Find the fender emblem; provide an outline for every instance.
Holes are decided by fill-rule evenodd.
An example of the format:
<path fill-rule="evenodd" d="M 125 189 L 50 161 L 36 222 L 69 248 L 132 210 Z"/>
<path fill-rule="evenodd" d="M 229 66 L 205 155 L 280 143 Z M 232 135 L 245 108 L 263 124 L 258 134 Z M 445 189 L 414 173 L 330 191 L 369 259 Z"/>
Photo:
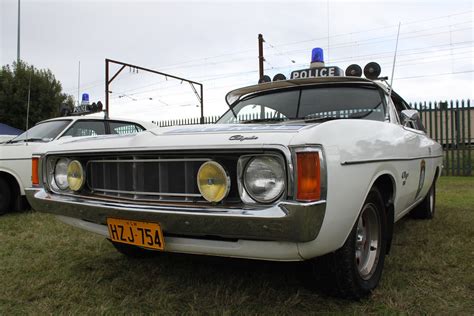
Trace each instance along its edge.
<path fill-rule="evenodd" d="M 253 135 L 249 137 L 246 137 L 242 135 L 234 135 L 230 137 L 229 140 L 234 141 L 241 141 L 250 140 L 254 140 L 258 139 L 258 137 Z"/>
<path fill-rule="evenodd" d="M 406 181 L 409 175 L 410 174 L 405 171 L 404 170 L 401 176 L 402 180 L 403 180 L 402 185 L 405 185 L 406 183 Z"/>

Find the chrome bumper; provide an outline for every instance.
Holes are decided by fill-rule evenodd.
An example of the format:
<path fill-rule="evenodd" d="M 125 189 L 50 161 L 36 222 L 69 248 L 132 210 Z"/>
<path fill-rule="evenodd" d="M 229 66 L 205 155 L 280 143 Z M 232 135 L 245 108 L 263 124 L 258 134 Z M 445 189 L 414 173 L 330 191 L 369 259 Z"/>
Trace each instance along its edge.
<path fill-rule="evenodd" d="M 325 201 L 310 203 L 283 202 L 264 208 L 237 209 L 233 208 L 202 208 L 185 206 L 181 207 L 161 205 L 141 205 L 126 203 L 93 200 L 81 197 L 60 195 L 48 192 L 43 189 L 25 189 L 29 204 L 38 211 L 80 219 L 98 224 L 105 225 L 108 217 L 120 218 L 140 221 L 159 222 L 165 235 L 169 234 L 192 237 L 217 237 L 256 240 L 300 242 L 305 242 L 313 240 L 317 237 L 323 221 L 326 205 Z"/>

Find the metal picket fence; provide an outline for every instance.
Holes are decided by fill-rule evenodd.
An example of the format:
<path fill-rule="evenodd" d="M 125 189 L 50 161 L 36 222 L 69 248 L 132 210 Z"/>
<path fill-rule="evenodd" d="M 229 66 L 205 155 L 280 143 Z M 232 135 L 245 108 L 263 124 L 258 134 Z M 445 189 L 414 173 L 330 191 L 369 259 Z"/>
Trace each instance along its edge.
<path fill-rule="evenodd" d="M 432 102 L 420 102 L 411 104 L 411 106 L 419 111 L 424 126 L 429 136 L 444 146 L 444 163 L 443 175 L 469 176 L 473 176 L 474 142 L 474 127 L 472 123 L 474 116 L 474 107 L 471 100 L 450 100 L 452 101 Z"/>
<path fill-rule="evenodd" d="M 442 145 L 444 150 L 444 167 L 442 175 L 469 176 L 474 175 L 473 171 L 474 155 L 474 127 L 472 123 L 474 116 L 474 107 L 471 100 L 434 101 L 430 101 L 410 103 L 411 107 L 418 110 L 428 135 Z M 187 125 L 200 124 L 200 118 L 187 118 L 171 120 L 159 121 L 153 122 L 161 127 L 180 125 Z M 210 116 L 204 118 L 204 124 L 213 124 L 218 120 L 219 116 Z M 240 120 L 248 120 L 256 118 L 251 115 L 246 115 L 238 118 Z"/>

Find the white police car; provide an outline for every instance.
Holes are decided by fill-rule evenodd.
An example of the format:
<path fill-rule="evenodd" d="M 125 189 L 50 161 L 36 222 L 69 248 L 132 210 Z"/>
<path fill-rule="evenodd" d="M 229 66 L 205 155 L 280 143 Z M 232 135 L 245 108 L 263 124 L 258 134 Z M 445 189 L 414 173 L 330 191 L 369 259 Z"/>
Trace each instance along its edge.
<path fill-rule="evenodd" d="M 102 117 L 84 116 L 70 116 L 66 117 L 60 117 L 43 121 L 28 130 L 20 135 L 0 144 L 0 215 L 11 210 L 20 210 L 26 207 L 25 202 L 25 188 L 31 187 L 32 153 L 41 151 L 41 147 L 48 143 L 55 141 L 59 143 L 78 137 L 83 137 L 112 134 L 123 134 L 136 133 L 148 129 L 156 127 L 153 123 L 126 119 L 110 119 L 106 120 Z"/>
<path fill-rule="evenodd" d="M 308 272 L 308 279 L 316 282 L 325 278 L 329 287 L 341 296 L 355 298 L 365 297 L 377 286 L 382 274 L 385 256 L 390 248 L 394 223 L 410 212 L 421 218 L 432 218 L 434 214 L 436 181 L 442 169 L 442 147 L 425 134 L 417 113 L 398 95 L 390 90 L 383 80 L 377 80 L 381 69 L 372 62 L 364 70 L 367 79 L 361 78 L 362 68 L 352 64 L 344 77 L 338 67 L 324 67 L 321 59 L 315 58 L 311 69 L 295 71 L 288 81 L 280 73 L 272 83 L 268 77 L 261 79 L 262 83 L 229 92 L 226 98 L 230 108 L 215 125 L 200 125 L 162 128 L 122 139 L 90 140 L 50 147 L 44 155 L 39 155 L 33 188 L 27 190 L 28 199 L 36 210 L 55 214 L 66 223 L 101 235 L 110 240 L 119 251 L 127 255 L 138 256 L 154 251 L 162 251 L 280 261 L 308 261 L 315 268 Z"/>

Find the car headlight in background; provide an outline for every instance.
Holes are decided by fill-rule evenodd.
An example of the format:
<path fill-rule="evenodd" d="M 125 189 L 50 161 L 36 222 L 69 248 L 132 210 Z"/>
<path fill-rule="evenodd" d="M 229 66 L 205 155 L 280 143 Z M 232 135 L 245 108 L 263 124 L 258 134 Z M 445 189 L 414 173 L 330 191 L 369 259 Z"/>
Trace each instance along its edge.
<path fill-rule="evenodd" d="M 83 168 L 81 164 L 78 160 L 74 160 L 70 162 L 69 163 L 67 169 L 67 182 L 69 186 L 69 189 L 73 191 L 79 191 L 82 187 L 85 181 L 85 177 Z"/>
<path fill-rule="evenodd" d="M 212 202 L 220 202 L 226 197 L 229 192 L 230 188 L 230 179 L 227 173 L 223 167 L 218 163 L 214 161 L 207 161 L 201 165 L 198 171 L 197 178 L 197 182 L 198 188 L 201 194 L 207 201 Z"/>
<path fill-rule="evenodd" d="M 270 203 L 276 200 L 281 196 L 285 189 L 285 169 L 281 162 L 277 157 L 269 156 L 258 156 L 251 159 L 248 163 L 243 173 L 243 183 L 246 191 L 251 198 L 260 203 Z"/>
<path fill-rule="evenodd" d="M 55 183 L 59 189 L 64 190 L 65 190 L 69 188 L 67 177 L 69 161 L 69 159 L 64 158 L 60 158 L 62 159 L 57 160 L 54 170 L 54 177 Z"/>

